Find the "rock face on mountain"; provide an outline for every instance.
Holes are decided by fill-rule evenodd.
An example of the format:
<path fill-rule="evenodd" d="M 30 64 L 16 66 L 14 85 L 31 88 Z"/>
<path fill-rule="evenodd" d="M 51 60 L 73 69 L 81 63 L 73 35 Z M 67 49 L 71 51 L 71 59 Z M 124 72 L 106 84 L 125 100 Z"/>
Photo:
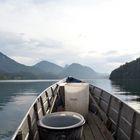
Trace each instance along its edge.
<path fill-rule="evenodd" d="M 97 73 L 92 69 L 89 67 L 81 65 L 77 63 L 74 63 L 70 65 L 65 68 L 60 74 L 61 77 L 73 76 L 73 77 L 85 79 L 89 79 L 98 78 L 98 73 Z"/>
<path fill-rule="evenodd" d="M 101 74 L 99 74 L 89 67 L 81 65 L 77 63 L 74 63 L 64 68 L 60 66 L 50 62 L 46 61 L 42 61 L 38 63 L 33 66 L 27 66 L 19 63 L 10 58 L 2 53 L 0 53 L 0 79 L 54 79 L 63 78 L 69 76 L 77 77 L 78 78 L 83 79 L 87 79 L 100 78 Z"/>
<path fill-rule="evenodd" d="M 140 79 L 140 58 L 139 58 L 135 60 L 125 64 L 116 69 L 111 72 L 110 77 L 111 80 L 122 79 Z"/>

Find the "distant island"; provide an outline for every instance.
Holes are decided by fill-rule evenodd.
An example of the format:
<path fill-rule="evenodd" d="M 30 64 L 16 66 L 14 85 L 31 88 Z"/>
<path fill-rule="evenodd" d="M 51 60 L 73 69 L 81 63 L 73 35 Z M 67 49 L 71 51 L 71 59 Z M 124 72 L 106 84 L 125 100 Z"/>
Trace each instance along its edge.
<path fill-rule="evenodd" d="M 95 72 L 92 68 L 76 63 L 71 63 L 73 64 L 66 66 L 68 67 L 62 67 L 56 64 L 46 61 L 42 61 L 32 66 L 28 66 L 21 64 L 10 58 L 4 54 L 0 52 L 0 80 L 14 79 L 18 80 L 17 79 L 21 80 L 22 79 L 58 79 L 63 78 L 69 76 L 73 76 L 77 78 L 83 79 L 87 79 L 102 78 L 106 77 L 108 75 Z"/>
<path fill-rule="evenodd" d="M 137 59 L 128 63 L 126 63 L 118 68 L 112 71 L 109 78 L 112 80 L 118 80 L 116 79 L 120 80 L 121 78 L 121 80 L 125 79 L 123 80 L 128 79 L 140 79 L 140 58 Z"/>

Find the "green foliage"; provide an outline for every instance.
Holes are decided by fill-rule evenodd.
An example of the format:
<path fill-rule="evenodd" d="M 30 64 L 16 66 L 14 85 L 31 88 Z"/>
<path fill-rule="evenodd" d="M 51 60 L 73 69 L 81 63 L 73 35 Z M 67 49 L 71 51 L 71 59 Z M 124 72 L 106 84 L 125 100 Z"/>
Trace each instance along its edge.
<path fill-rule="evenodd" d="M 131 62 L 127 63 L 126 63 L 118 68 L 112 71 L 110 75 L 110 79 L 112 80 L 119 79 L 140 79 L 140 58 L 137 59 Z"/>

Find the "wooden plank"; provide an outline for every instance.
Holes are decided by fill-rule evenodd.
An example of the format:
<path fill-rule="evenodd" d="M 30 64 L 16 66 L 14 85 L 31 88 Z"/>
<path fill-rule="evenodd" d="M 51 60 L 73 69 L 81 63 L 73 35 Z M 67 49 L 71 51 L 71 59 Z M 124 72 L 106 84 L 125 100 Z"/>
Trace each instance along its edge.
<path fill-rule="evenodd" d="M 85 140 L 84 133 L 84 129 L 85 131 L 84 127 L 85 125 L 84 123 L 82 134 L 82 136 L 80 140 Z"/>
<path fill-rule="evenodd" d="M 88 124 L 86 123 L 84 126 L 84 133 L 83 131 L 84 139 L 87 140 L 95 140 L 94 135 L 93 135 L 91 130 Z"/>
<path fill-rule="evenodd" d="M 138 132 L 135 128 L 134 133 L 133 140 L 139 140 L 140 139 L 140 135 L 139 130 Z"/>
<path fill-rule="evenodd" d="M 108 120 L 108 118 L 105 113 L 104 111 L 103 113 L 103 111 L 98 105 L 94 98 L 93 98 L 91 94 L 89 94 L 90 97 L 92 101 L 95 105 L 98 110 L 98 112 L 101 118 L 105 123 L 106 124 Z"/>
<path fill-rule="evenodd" d="M 37 130 L 38 131 L 37 125 L 37 121 L 34 121 L 32 124 L 32 130 L 33 136 Z"/>
<path fill-rule="evenodd" d="M 47 99 L 48 103 L 48 107 L 50 107 L 51 106 L 48 93 L 46 90 L 45 92 Z"/>
<path fill-rule="evenodd" d="M 104 100 L 105 101 L 107 102 L 105 103 L 109 103 L 110 97 L 111 96 L 108 92 L 104 91 L 103 90 L 102 97 Z"/>
<path fill-rule="evenodd" d="M 64 86 L 60 86 L 58 91 L 58 95 L 60 99 L 61 98 L 63 106 L 64 108 L 65 104 L 65 91 Z"/>
<path fill-rule="evenodd" d="M 34 105 L 34 109 L 35 115 L 37 122 L 39 119 L 38 110 L 37 105 L 37 101 Z"/>
<path fill-rule="evenodd" d="M 25 139 L 29 132 L 28 122 L 27 117 L 22 124 L 20 129 L 22 132 L 22 139 Z"/>
<path fill-rule="evenodd" d="M 58 84 L 56 84 L 56 85 L 52 87 L 51 85 L 52 98 L 53 97 L 54 97 L 58 90 Z"/>
<path fill-rule="evenodd" d="M 117 110 L 110 108 L 109 113 L 109 115 L 108 115 L 112 122 L 116 125 L 117 123 L 117 118 L 118 114 Z"/>
<path fill-rule="evenodd" d="M 129 106 L 125 104 L 123 104 L 121 115 L 122 116 L 129 122 L 132 123 L 134 111 L 134 109 L 133 109 Z M 128 114 L 129 114 L 129 115 L 128 116 Z"/>
<path fill-rule="evenodd" d="M 34 108 L 31 108 L 29 114 L 30 114 L 31 122 L 33 122 L 36 118 Z"/>
<path fill-rule="evenodd" d="M 114 140 L 114 138 L 113 138 L 111 133 L 106 127 L 104 124 L 104 122 L 102 122 L 99 118 L 99 117 L 94 114 L 90 112 L 89 114 L 92 119 L 93 119 L 95 123 L 98 127 L 98 128 L 101 132 L 105 140 Z"/>
<path fill-rule="evenodd" d="M 133 120 L 131 125 L 131 129 L 130 140 L 132 140 L 134 136 L 134 133 L 136 121 L 136 112 L 134 112 L 133 115 Z"/>
<path fill-rule="evenodd" d="M 48 104 L 47 100 L 45 103 L 44 101 L 43 107 L 44 105 L 45 115 L 49 107 Z"/>
<path fill-rule="evenodd" d="M 90 93 L 94 93 L 94 89 L 96 87 L 90 84 L 89 85 L 89 89 Z"/>
<path fill-rule="evenodd" d="M 27 133 L 26 138 L 25 136 L 24 140 L 29 140 L 29 133 Z"/>
<path fill-rule="evenodd" d="M 56 83 L 54 90 L 56 93 L 57 93 L 59 89 L 59 85 L 57 84 Z"/>
<path fill-rule="evenodd" d="M 46 93 L 44 92 L 41 96 L 43 102 L 44 104 L 47 100 Z"/>
<path fill-rule="evenodd" d="M 51 88 L 52 97 L 54 97 L 54 91 L 52 87 Z"/>
<path fill-rule="evenodd" d="M 41 96 L 40 97 L 40 101 L 42 110 L 43 116 L 46 114 L 44 107 L 43 100 Z"/>
<path fill-rule="evenodd" d="M 56 112 L 56 105 L 55 107 L 57 97 L 58 97 L 59 86 L 57 84 L 54 90 L 51 88 L 52 90 L 52 96 L 53 94 L 51 101 L 50 102 L 51 106 L 49 112 L 50 113 L 54 112 L 55 110 Z"/>
<path fill-rule="evenodd" d="M 51 88 L 48 88 L 47 91 L 48 97 L 52 97 L 52 93 Z"/>
<path fill-rule="evenodd" d="M 84 135 L 83 133 L 81 140 L 85 140 Z"/>
<path fill-rule="evenodd" d="M 128 136 L 126 137 L 130 137 L 131 129 L 131 123 L 128 122 L 125 118 L 121 116 L 120 121 L 119 127 L 125 134 L 126 135 Z M 118 133 L 118 135 L 119 135 L 119 134 Z"/>
<path fill-rule="evenodd" d="M 112 95 L 111 104 L 111 108 L 117 111 L 119 110 L 119 106 L 120 100 L 117 98 L 113 96 Z"/>
<path fill-rule="evenodd" d="M 39 111 L 41 108 L 40 96 L 37 100 L 37 107 Z"/>
<path fill-rule="evenodd" d="M 34 136 L 33 140 L 40 140 L 38 131 L 37 130 L 34 134 Z"/>
<path fill-rule="evenodd" d="M 53 113 L 52 112 L 54 108 L 57 97 L 57 94 L 56 94 L 53 100 L 49 113 Z"/>
<path fill-rule="evenodd" d="M 27 117 L 28 121 L 29 132 L 29 136 L 28 140 L 33 140 L 32 125 L 32 123 L 31 118 L 29 113 Z"/>
<path fill-rule="evenodd" d="M 103 90 L 101 90 L 99 96 L 98 104 L 99 106 L 102 98 L 102 96 Z"/>
<path fill-rule="evenodd" d="M 41 119 L 43 115 L 41 107 L 38 111 L 38 115 L 39 119 Z"/>
<path fill-rule="evenodd" d="M 127 105 L 123 103 L 122 109 L 121 111 L 121 115 L 119 125 L 120 130 L 122 131 L 120 131 L 124 136 L 125 134 L 125 137 L 129 139 L 134 139 L 132 138 L 134 134 L 134 130 L 132 129 L 134 129 L 135 121 L 136 117 L 135 119 L 136 115 L 135 117 L 135 111 Z M 118 136 L 120 135 L 119 133 Z"/>
<path fill-rule="evenodd" d="M 105 112 L 107 112 L 107 109 L 108 105 L 105 101 L 101 100 L 100 101 L 100 105 L 101 109 Z"/>
<path fill-rule="evenodd" d="M 120 122 L 121 113 L 123 105 L 123 104 L 120 100 L 119 105 L 119 109 L 117 119 L 116 125 L 115 136 L 117 137 L 118 130 Z"/>
<path fill-rule="evenodd" d="M 104 140 L 104 138 L 102 134 L 101 133 L 101 132 L 95 122 L 92 116 L 90 115 L 88 115 L 88 122 L 87 122 L 91 130 L 93 135 L 94 135 L 95 140 Z"/>
<path fill-rule="evenodd" d="M 120 102 L 120 100 L 113 96 L 111 97 L 111 101 L 108 114 L 109 118 L 112 120 L 115 125 L 117 125 L 118 116 L 119 112 Z"/>
<path fill-rule="evenodd" d="M 139 140 L 140 138 L 140 113 L 136 112 L 136 120 L 134 130 L 134 135 L 133 133 L 134 137 L 133 135 L 133 140 Z"/>
<path fill-rule="evenodd" d="M 95 101 L 98 102 L 99 98 L 100 97 L 94 96 Z"/>
<path fill-rule="evenodd" d="M 108 116 L 110 108 L 112 97 L 112 95 L 110 95 L 110 96 L 107 109 L 106 114 Z"/>
<path fill-rule="evenodd" d="M 22 140 L 22 131 L 19 131 L 15 138 L 15 140 Z"/>
<path fill-rule="evenodd" d="M 120 127 L 118 130 L 118 133 L 117 140 L 129 140 L 129 138 Z"/>
<path fill-rule="evenodd" d="M 140 113 L 136 112 L 136 122 L 135 127 L 139 132 L 140 134 L 140 122 L 139 124 L 140 120 Z"/>
<path fill-rule="evenodd" d="M 94 95 L 99 97 L 101 93 L 102 90 L 96 87 L 94 89 Z"/>

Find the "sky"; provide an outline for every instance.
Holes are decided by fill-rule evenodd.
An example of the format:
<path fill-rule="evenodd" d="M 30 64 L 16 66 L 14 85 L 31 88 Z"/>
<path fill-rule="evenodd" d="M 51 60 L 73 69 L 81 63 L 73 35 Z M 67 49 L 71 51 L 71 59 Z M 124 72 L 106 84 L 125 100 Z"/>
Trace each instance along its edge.
<path fill-rule="evenodd" d="M 33 65 L 38 62 L 44 60 L 50 61 L 62 66 L 73 63 L 79 63 L 83 65 L 89 66 L 98 72 L 106 73 L 110 73 L 114 69 L 127 62 L 129 62 L 139 57 L 140 57 L 140 0 L 0 0 L 0 51 L 5 54 L 17 61 L 23 64 L 29 65 Z"/>

